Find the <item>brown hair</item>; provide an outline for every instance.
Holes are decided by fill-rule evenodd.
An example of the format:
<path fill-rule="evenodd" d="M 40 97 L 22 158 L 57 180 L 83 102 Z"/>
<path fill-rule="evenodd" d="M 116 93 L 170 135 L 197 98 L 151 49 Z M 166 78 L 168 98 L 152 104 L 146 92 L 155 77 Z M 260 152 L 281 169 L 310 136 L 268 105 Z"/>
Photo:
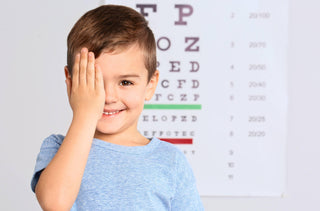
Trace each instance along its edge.
<path fill-rule="evenodd" d="M 138 44 L 143 53 L 145 66 L 148 71 L 148 82 L 153 75 L 156 69 L 156 46 L 154 36 L 145 19 L 140 13 L 128 7 L 115 5 L 103 5 L 87 12 L 75 23 L 68 36 L 67 43 L 68 50 L 67 53 L 67 64 L 70 75 L 72 75 L 72 71 L 74 60 L 76 53 L 80 51 L 81 48 L 85 47 L 94 53 L 96 58 L 98 58 L 102 51 L 115 52 L 113 51 L 123 50 L 134 44 Z"/>

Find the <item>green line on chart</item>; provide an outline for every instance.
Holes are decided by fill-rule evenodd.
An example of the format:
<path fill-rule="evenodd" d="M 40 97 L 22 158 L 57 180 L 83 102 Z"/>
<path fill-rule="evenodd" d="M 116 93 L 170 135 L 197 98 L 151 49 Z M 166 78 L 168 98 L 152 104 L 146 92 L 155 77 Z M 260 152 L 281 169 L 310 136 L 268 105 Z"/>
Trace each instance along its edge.
<path fill-rule="evenodd" d="M 184 110 L 201 110 L 202 107 L 201 104 L 145 104 L 144 107 L 144 109 L 167 109 Z"/>

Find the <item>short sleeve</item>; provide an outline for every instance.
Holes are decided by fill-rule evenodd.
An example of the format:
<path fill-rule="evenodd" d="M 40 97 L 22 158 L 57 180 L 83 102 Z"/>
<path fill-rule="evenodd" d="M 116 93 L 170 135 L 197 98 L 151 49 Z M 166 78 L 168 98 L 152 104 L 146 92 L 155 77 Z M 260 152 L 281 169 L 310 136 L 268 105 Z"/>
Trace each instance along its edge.
<path fill-rule="evenodd" d="M 172 203 L 172 210 L 175 211 L 183 210 L 186 211 L 202 211 L 204 210 L 203 205 L 201 201 L 200 196 L 197 189 L 196 182 L 193 172 L 186 158 L 182 152 L 177 154 L 176 163 L 176 184 L 174 197 Z"/>
<path fill-rule="evenodd" d="M 31 188 L 33 192 L 35 192 L 35 188 L 38 181 L 41 173 L 46 167 L 50 162 L 55 155 L 59 148 L 64 138 L 64 136 L 60 135 L 50 135 L 50 136 L 46 138 L 43 142 L 41 146 L 40 151 L 37 157 L 35 166 L 34 171 L 31 182 Z"/>

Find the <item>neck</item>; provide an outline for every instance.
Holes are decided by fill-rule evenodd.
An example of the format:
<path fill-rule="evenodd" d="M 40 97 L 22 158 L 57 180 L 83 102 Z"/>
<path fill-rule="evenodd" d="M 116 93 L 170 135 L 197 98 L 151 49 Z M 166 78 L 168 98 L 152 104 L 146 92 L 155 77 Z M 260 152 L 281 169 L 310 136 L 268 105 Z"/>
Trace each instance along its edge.
<path fill-rule="evenodd" d="M 126 146 L 143 146 L 148 144 L 149 142 L 149 140 L 140 134 L 137 130 L 135 131 L 117 134 L 106 134 L 96 130 L 95 133 L 94 138 L 95 138 L 114 144 Z"/>

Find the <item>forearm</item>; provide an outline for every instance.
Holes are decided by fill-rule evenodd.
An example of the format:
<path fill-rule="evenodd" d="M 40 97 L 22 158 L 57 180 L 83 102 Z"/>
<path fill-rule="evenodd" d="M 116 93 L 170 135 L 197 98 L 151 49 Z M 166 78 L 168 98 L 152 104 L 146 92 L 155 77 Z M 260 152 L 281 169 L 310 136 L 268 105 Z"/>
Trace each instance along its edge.
<path fill-rule="evenodd" d="M 49 164 L 41 174 L 36 189 L 36 194 L 39 202 L 43 209 L 54 207 L 69 210 L 77 197 L 79 191 L 84 170 L 86 165 L 92 142 L 96 126 L 97 120 L 88 116 L 74 116 L 72 122 L 64 140 L 55 156 Z"/>

